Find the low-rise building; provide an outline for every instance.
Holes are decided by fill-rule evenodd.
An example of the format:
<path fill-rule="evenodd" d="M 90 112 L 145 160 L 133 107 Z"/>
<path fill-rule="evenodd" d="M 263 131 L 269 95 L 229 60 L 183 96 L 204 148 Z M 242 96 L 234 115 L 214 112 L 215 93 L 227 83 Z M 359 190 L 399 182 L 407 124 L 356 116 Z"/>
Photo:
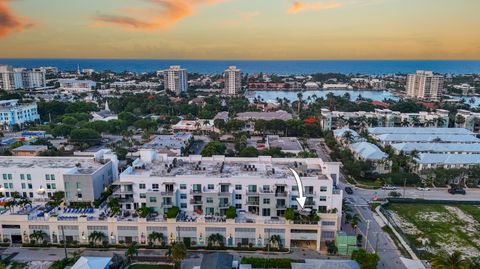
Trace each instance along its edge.
<path fill-rule="evenodd" d="M 116 120 L 118 119 L 118 115 L 111 111 L 108 104 L 108 101 L 105 102 L 105 107 L 103 110 L 91 112 L 92 119 L 90 120 L 95 121 L 105 121 Z"/>
<path fill-rule="evenodd" d="M 177 123 L 174 125 L 172 125 L 172 130 L 175 132 L 193 132 L 197 131 L 204 132 L 219 132 L 219 131 L 214 125 L 214 120 L 206 119 L 198 119 L 196 120 L 181 120 Z"/>
<path fill-rule="evenodd" d="M 282 110 L 277 110 L 279 111 L 271 112 L 246 112 L 238 113 L 236 117 L 236 119 L 244 121 L 266 120 L 268 121 L 273 120 L 283 120 L 285 121 L 293 118 L 291 114 L 287 112 Z"/>
<path fill-rule="evenodd" d="M 40 119 L 40 115 L 38 114 L 36 102 L 24 103 L 19 103 L 19 100 L 15 99 L 10 100 L 4 100 L 0 101 L 0 128 L 7 129 L 16 124 L 21 125 L 30 122 L 36 121 Z"/>
<path fill-rule="evenodd" d="M 184 154 L 189 147 L 193 141 L 193 134 L 184 132 L 179 132 L 172 135 L 157 135 L 147 143 L 142 146 L 142 149 L 153 149 L 160 153 L 166 151 L 171 152 L 170 156 L 179 156 Z"/>
<path fill-rule="evenodd" d="M 28 156 L 32 157 L 34 156 L 38 156 L 43 152 L 48 150 L 48 147 L 43 145 L 24 145 L 22 146 L 21 146 L 11 150 L 14 157 L 15 156 Z"/>
<path fill-rule="evenodd" d="M 296 137 L 280 137 L 277 135 L 269 135 L 266 137 L 265 146 L 267 148 L 280 148 L 282 152 L 287 153 L 295 154 L 296 155 L 304 150 L 303 147 L 299 141 Z"/>
<path fill-rule="evenodd" d="M 388 158 L 389 156 L 378 147 L 374 144 L 367 142 L 357 142 L 349 145 L 349 147 L 353 154 L 356 159 L 365 161 L 369 161 L 373 164 L 374 168 L 372 172 L 374 173 L 383 174 L 391 172 L 391 162 Z"/>
<path fill-rule="evenodd" d="M 90 91 L 96 88 L 96 82 L 89 80 L 66 79 L 65 79 L 59 79 L 58 82 L 60 86 L 60 88 L 68 91 L 81 92 Z"/>

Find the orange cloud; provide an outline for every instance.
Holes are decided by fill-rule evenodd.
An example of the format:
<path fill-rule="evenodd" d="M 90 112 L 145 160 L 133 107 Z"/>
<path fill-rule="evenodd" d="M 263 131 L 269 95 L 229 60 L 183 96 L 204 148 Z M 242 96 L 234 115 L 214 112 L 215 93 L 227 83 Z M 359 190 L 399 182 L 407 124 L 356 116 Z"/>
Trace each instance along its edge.
<path fill-rule="evenodd" d="M 225 0 L 144 0 L 152 3 L 155 7 L 153 9 L 143 10 L 135 10 L 142 15 L 133 16 L 113 15 L 103 15 L 95 16 L 96 25 L 101 26 L 106 25 L 115 25 L 120 26 L 123 28 L 130 29 L 151 30 L 164 29 L 170 27 L 185 17 L 190 16 L 194 13 L 195 8 L 200 5 L 210 5 L 219 3 Z"/>
<path fill-rule="evenodd" d="M 14 31 L 22 31 L 27 28 L 33 25 L 27 21 L 28 20 L 19 16 L 12 12 L 12 11 L 8 5 L 9 0 L 0 0 L 0 37 L 6 36 Z"/>
<path fill-rule="evenodd" d="M 289 13 L 294 14 L 304 11 L 311 10 L 322 10 L 338 8 L 343 6 L 343 4 L 342 3 L 330 2 L 326 3 L 318 2 L 307 2 L 295 1 L 288 11 Z"/>

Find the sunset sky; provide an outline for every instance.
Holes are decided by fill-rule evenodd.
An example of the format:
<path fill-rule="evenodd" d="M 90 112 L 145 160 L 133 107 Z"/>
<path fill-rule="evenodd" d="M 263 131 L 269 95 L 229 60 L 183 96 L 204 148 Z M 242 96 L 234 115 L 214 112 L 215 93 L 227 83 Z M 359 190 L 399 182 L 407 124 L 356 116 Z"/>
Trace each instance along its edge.
<path fill-rule="evenodd" d="M 0 58 L 140 58 L 175 59 L 480 59 L 480 0 L 255 0 L 15 0 L 0 0 Z"/>

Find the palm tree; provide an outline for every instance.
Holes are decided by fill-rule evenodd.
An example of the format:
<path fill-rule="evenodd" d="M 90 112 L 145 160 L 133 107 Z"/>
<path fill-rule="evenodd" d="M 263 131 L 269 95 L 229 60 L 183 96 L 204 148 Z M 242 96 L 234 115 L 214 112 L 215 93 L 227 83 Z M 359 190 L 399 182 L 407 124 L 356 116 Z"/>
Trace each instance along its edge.
<path fill-rule="evenodd" d="M 349 221 L 351 225 L 352 228 L 355 229 L 357 228 L 358 224 L 362 222 L 360 218 L 357 214 L 353 214 L 355 215 L 352 215 Z"/>
<path fill-rule="evenodd" d="M 409 120 L 406 118 L 405 117 L 401 123 L 401 126 L 404 127 L 408 127 L 410 124 Z"/>
<path fill-rule="evenodd" d="M 162 244 L 164 237 L 163 233 L 159 233 L 154 231 L 148 235 L 148 240 L 154 244 L 155 245 L 157 241 L 161 244 Z"/>
<path fill-rule="evenodd" d="M 418 116 L 413 116 L 415 117 L 412 117 L 411 121 L 413 126 L 416 127 L 418 127 L 420 124 L 420 120 Z"/>
<path fill-rule="evenodd" d="M 432 269 L 467 269 L 469 268 L 469 264 L 467 260 L 463 258 L 462 257 L 462 253 L 458 251 L 454 251 L 450 256 L 447 252 L 442 252 L 436 255 L 432 260 Z"/>
<path fill-rule="evenodd" d="M 297 95 L 298 101 L 297 113 L 300 114 L 301 109 L 303 101 L 303 99 L 302 101 L 303 95 L 300 91 Z"/>
<path fill-rule="evenodd" d="M 352 143 L 354 139 L 353 135 L 351 131 L 348 131 L 344 132 L 343 136 L 342 136 L 344 140 L 345 140 L 347 144 L 351 144 Z"/>
<path fill-rule="evenodd" d="M 131 261 L 134 256 L 138 256 L 138 246 L 136 242 L 133 242 L 127 249 L 125 253 L 125 255 L 128 259 L 130 263 Z"/>
<path fill-rule="evenodd" d="M 173 268 L 175 268 L 175 265 L 179 262 L 183 260 L 187 255 L 187 249 L 184 243 L 182 242 L 174 242 L 168 250 L 166 254 L 174 263 Z"/>
<path fill-rule="evenodd" d="M 103 232 L 98 231 L 94 231 L 88 236 L 88 240 L 94 244 L 96 244 L 99 240 L 100 242 L 101 243 L 106 236 Z"/>
<path fill-rule="evenodd" d="M 278 249 L 282 248 L 281 238 L 280 235 L 272 235 L 269 240 L 272 245 L 276 248 Z"/>
<path fill-rule="evenodd" d="M 110 213 L 115 216 L 116 215 L 121 211 L 120 203 L 118 199 L 119 198 L 113 198 L 107 203 L 107 207 L 110 209 Z"/>
<path fill-rule="evenodd" d="M 34 230 L 29 236 L 30 240 L 33 240 L 39 243 L 43 243 L 44 239 L 48 236 L 47 233 L 41 230 Z"/>
<path fill-rule="evenodd" d="M 439 117 L 436 120 L 436 126 L 439 127 L 444 127 L 447 122 L 447 120 L 445 118 Z"/>
<path fill-rule="evenodd" d="M 224 236 L 218 233 L 214 234 L 212 234 L 208 237 L 207 241 L 209 246 L 211 246 L 220 247 L 224 245 Z"/>

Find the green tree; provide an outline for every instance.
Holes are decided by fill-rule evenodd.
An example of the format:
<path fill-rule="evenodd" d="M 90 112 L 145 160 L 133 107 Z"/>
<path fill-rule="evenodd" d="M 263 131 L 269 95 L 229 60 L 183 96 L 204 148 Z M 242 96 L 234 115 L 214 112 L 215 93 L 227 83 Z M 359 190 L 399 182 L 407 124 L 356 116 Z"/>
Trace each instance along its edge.
<path fill-rule="evenodd" d="M 99 144 L 101 140 L 101 138 L 100 134 L 93 130 L 89 129 L 74 129 L 70 134 L 70 141 L 79 145 L 84 146 L 84 145 L 91 146 Z"/>
<path fill-rule="evenodd" d="M 148 240 L 154 244 L 158 243 L 162 244 L 164 237 L 163 233 L 161 233 L 153 231 L 148 236 Z"/>
<path fill-rule="evenodd" d="M 201 153 L 202 156 L 206 157 L 210 157 L 214 155 L 221 155 L 225 154 L 226 147 L 222 142 L 216 141 L 211 141 L 204 147 Z"/>
<path fill-rule="evenodd" d="M 252 147 L 247 147 L 245 148 L 244 148 L 239 152 L 239 156 L 242 157 L 256 157 L 259 155 L 259 151 L 256 148 Z"/>
<path fill-rule="evenodd" d="M 170 247 L 168 251 L 167 250 L 167 255 L 174 263 L 174 269 L 176 265 L 176 264 L 183 260 L 186 257 L 187 253 L 187 249 L 184 243 L 182 242 L 174 242 Z"/>
<path fill-rule="evenodd" d="M 287 208 L 285 211 L 284 216 L 286 220 L 293 220 L 295 216 L 295 213 L 293 209 L 291 208 Z"/>
<path fill-rule="evenodd" d="M 119 160 L 125 160 L 128 153 L 128 150 L 122 147 L 117 147 L 115 150 L 116 155 L 117 155 Z"/>
<path fill-rule="evenodd" d="M 226 218 L 229 219 L 235 219 L 236 215 L 236 208 L 234 207 L 229 207 L 226 211 Z"/>
<path fill-rule="evenodd" d="M 99 231 L 92 231 L 88 237 L 88 240 L 94 244 L 97 244 L 99 241 L 101 244 L 106 237 L 106 236 L 103 232 Z"/>
<path fill-rule="evenodd" d="M 451 255 L 445 252 L 441 252 L 436 255 L 432 260 L 431 265 L 432 263 L 432 269 L 470 269 L 469 264 L 468 260 L 467 260 L 462 257 L 462 253 L 458 251 L 454 251 Z"/>
<path fill-rule="evenodd" d="M 45 239 L 46 238 L 48 237 L 47 233 L 41 230 L 34 230 L 29 236 L 30 240 L 37 241 L 35 242 L 42 244 Z"/>
<path fill-rule="evenodd" d="M 380 259 L 378 255 L 374 253 L 368 253 L 363 249 L 353 250 L 351 257 L 351 259 L 357 261 L 359 264 L 361 269 L 376 269 L 378 263 Z"/>
<path fill-rule="evenodd" d="M 113 215 L 114 216 L 119 214 L 121 210 L 120 203 L 118 199 L 119 198 L 113 197 L 115 198 L 112 198 L 108 201 L 107 206 L 109 208 L 111 215 Z"/>
<path fill-rule="evenodd" d="M 125 255 L 128 259 L 130 263 L 131 262 L 134 256 L 138 256 L 138 246 L 136 242 L 133 242 L 127 249 L 125 253 Z"/>

